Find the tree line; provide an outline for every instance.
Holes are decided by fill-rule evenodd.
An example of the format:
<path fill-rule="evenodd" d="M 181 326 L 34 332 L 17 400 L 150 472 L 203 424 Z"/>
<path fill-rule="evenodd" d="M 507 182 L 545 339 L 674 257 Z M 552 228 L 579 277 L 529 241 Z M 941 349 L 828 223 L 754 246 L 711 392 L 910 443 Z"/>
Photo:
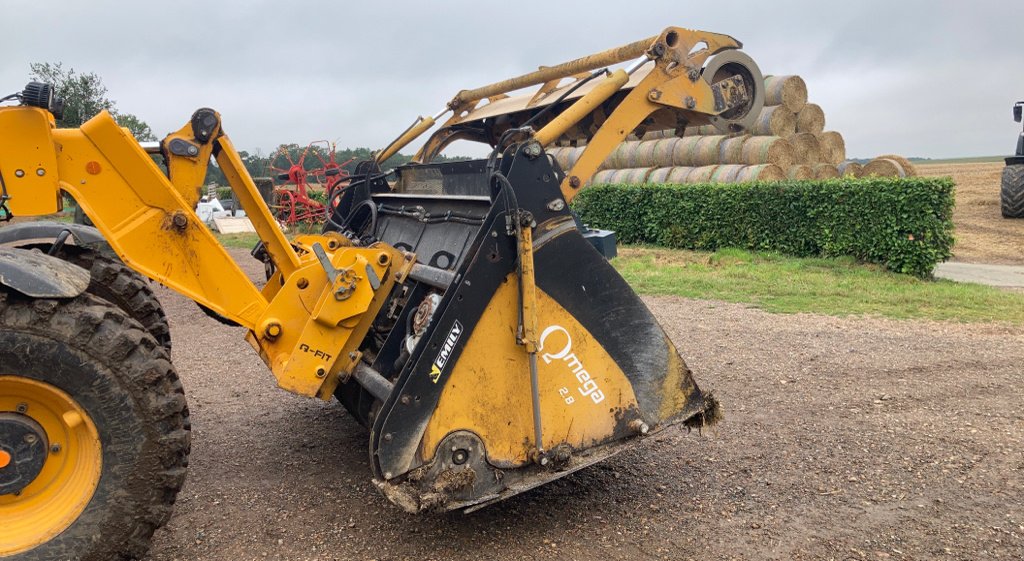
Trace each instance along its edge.
<path fill-rule="evenodd" d="M 91 72 L 79 72 L 60 63 L 43 62 L 30 64 L 30 80 L 48 83 L 54 87 L 55 94 L 64 100 L 64 111 L 61 119 L 57 120 L 57 126 L 63 128 L 76 128 L 103 110 L 109 111 L 119 125 L 128 129 L 138 141 L 154 141 L 158 138 L 146 122 L 133 114 L 119 111 L 116 106 L 116 102 L 108 97 L 108 91 L 100 76 Z M 310 171 L 320 168 L 333 161 L 339 164 L 350 173 L 354 172 L 355 163 L 373 158 L 373 150 L 364 147 L 340 149 L 323 143 L 306 146 L 295 144 L 282 144 L 269 155 L 259 150 L 238 152 L 250 176 L 257 177 L 275 176 L 301 161 L 303 168 Z M 208 169 L 206 184 L 227 185 L 226 179 L 216 163 L 212 162 Z M 382 164 L 383 170 L 407 163 L 413 158 L 409 155 L 397 154 Z M 451 161 L 464 160 L 469 158 L 439 156 L 433 161 Z"/>

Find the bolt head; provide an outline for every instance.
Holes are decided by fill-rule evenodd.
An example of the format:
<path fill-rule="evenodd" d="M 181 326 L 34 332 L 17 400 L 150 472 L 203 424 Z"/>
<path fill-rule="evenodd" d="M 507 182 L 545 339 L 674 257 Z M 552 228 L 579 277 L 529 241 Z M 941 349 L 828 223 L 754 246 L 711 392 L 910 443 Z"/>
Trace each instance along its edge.
<path fill-rule="evenodd" d="M 282 334 L 282 326 L 278 323 L 272 323 L 266 327 L 265 332 L 265 336 L 271 339 L 275 339 Z"/>
<path fill-rule="evenodd" d="M 326 376 L 326 372 L 325 368 L 321 367 L 318 367 L 315 373 L 317 378 L 322 378 Z"/>
<path fill-rule="evenodd" d="M 387 433 L 383 435 L 383 440 L 387 442 L 390 442 L 393 438 L 392 434 L 391 433 Z"/>
<path fill-rule="evenodd" d="M 36 170 L 36 174 L 41 177 L 44 176 L 45 176 L 46 172 L 45 169 L 41 168 L 39 168 Z"/>
<path fill-rule="evenodd" d="M 18 169 L 15 172 L 15 176 L 19 178 L 20 178 L 24 177 L 25 173 L 24 170 Z"/>
<path fill-rule="evenodd" d="M 548 203 L 548 209 L 556 212 L 565 209 L 565 204 L 563 200 L 559 198 L 560 199 L 555 199 Z"/>
<path fill-rule="evenodd" d="M 50 449 L 51 453 L 56 454 L 60 452 L 62 448 L 60 444 L 59 443 L 55 443 L 51 445 Z"/>
<path fill-rule="evenodd" d="M 20 403 L 16 405 L 16 411 L 19 413 L 24 413 L 27 411 L 28 407 L 26 403 Z"/>

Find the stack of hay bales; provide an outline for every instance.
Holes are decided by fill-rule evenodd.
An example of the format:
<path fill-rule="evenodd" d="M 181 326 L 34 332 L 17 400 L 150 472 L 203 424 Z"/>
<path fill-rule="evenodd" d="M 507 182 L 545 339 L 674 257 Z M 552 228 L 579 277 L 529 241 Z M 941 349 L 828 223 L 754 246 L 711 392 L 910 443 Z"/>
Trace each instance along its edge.
<path fill-rule="evenodd" d="M 911 163 L 900 156 L 882 156 L 865 165 L 846 159 L 845 141 L 839 132 L 825 131 L 825 114 L 820 106 L 809 102 L 806 84 L 800 76 L 770 76 L 765 79 L 765 106 L 748 134 L 725 136 L 713 126 L 688 127 L 680 137 L 675 130 L 647 131 L 639 140 L 634 137 L 624 142 L 609 156 L 591 183 L 680 183 L 770 181 L 789 179 L 825 179 L 846 176 L 866 177 L 871 175 L 897 177 L 917 175 Z M 564 169 L 569 169 L 582 153 L 583 147 L 553 147 L 548 150 Z"/>

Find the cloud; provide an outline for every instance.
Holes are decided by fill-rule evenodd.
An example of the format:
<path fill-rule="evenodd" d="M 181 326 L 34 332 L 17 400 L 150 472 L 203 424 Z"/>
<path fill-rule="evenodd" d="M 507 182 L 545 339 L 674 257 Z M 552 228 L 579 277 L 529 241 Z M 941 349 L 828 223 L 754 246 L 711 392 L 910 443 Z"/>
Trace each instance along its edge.
<path fill-rule="evenodd" d="M 1018 26 L 1024 18 L 1023 3 L 988 0 L 971 2 L 875 1 L 833 3 L 805 0 L 718 3 L 653 0 L 637 4 L 618 1 L 485 3 L 464 1 L 350 3 L 318 1 L 300 3 L 180 0 L 174 3 L 63 0 L 20 4 L 0 21 L 5 63 L 0 75 L 3 92 L 19 90 L 27 80 L 30 62 L 55 61 L 101 75 L 121 110 L 137 114 L 159 134 L 177 129 L 198 106 L 212 106 L 223 114 L 226 128 L 240 148 L 269 150 L 284 142 L 304 143 L 324 138 L 349 146 L 382 147 L 417 116 L 436 113 L 455 92 L 655 34 L 668 25 L 705 29 L 737 37 L 766 74 L 800 74 L 808 82 L 811 99 L 825 109 L 829 126 L 845 134 L 850 155 L 865 156 L 889 152 L 932 157 L 1002 154 L 1012 150 L 1016 132 L 1008 110 L 1013 101 L 1024 98 L 1024 73 L 1019 72 Z"/>

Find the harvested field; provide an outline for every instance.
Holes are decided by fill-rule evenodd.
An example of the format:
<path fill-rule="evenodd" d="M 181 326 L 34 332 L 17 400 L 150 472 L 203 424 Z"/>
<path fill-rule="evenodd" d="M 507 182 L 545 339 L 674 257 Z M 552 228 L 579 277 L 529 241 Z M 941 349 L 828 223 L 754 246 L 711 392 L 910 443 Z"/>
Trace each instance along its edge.
<path fill-rule="evenodd" d="M 1020 559 L 1024 554 L 1024 410 L 1017 389 L 1024 371 L 1024 337 L 1017 331 L 994 325 L 833 318 L 813 315 L 773 315 L 738 305 L 664 297 L 646 299 L 705 387 L 714 391 L 724 405 L 726 418 L 716 429 L 700 434 L 671 429 L 610 460 L 471 515 L 408 516 L 384 500 L 368 480 L 365 433 L 337 403 L 298 398 L 279 390 L 238 329 L 221 326 L 183 299 L 161 290 L 175 340 L 174 358 L 190 399 L 194 432 L 190 475 L 168 528 L 158 531 L 149 561 L 200 559 L 206 561 L 376 559 L 515 560 L 540 559 L 793 559 Z M 262 269 L 244 250 L 231 250 L 255 277 Z"/>
<path fill-rule="evenodd" d="M 1016 265 L 1024 265 L 1024 220 L 1002 218 L 999 205 L 1000 187 L 1000 177 L 1004 164 L 1000 162 L 982 163 L 932 164 L 916 164 L 918 174 L 924 176 L 951 176 L 957 183 L 954 217 L 956 241 L 953 260 L 967 262 Z"/>

